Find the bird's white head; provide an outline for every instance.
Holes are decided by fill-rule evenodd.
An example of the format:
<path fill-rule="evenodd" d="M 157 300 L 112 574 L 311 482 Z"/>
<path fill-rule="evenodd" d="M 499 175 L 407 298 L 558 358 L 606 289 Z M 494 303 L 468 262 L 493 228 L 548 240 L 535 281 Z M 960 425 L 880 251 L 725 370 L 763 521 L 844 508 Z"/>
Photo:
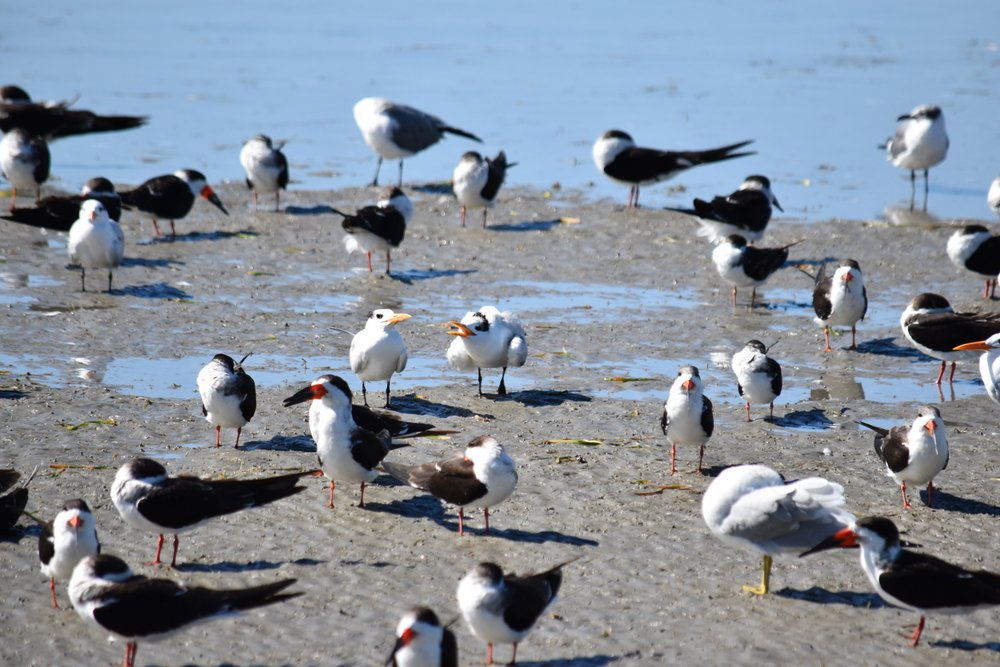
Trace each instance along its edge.
<path fill-rule="evenodd" d="M 411 220 L 414 213 L 414 208 L 412 202 L 402 189 L 393 186 L 384 188 L 379 194 L 376 205 L 381 208 L 385 208 L 391 206 L 397 210 L 404 218 L 407 223 Z"/>
<path fill-rule="evenodd" d="M 366 329 L 385 329 L 393 327 L 396 324 L 402 322 L 411 318 L 411 315 L 403 313 L 396 313 L 390 309 L 375 309 L 370 315 L 365 326 Z"/>
<path fill-rule="evenodd" d="M 625 132 L 620 130 L 610 130 L 603 133 L 595 142 L 592 148 L 592 157 L 598 169 L 603 172 L 604 168 L 610 163 L 623 151 L 635 146 L 635 143 L 631 136 Z"/>
<path fill-rule="evenodd" d="M 671 394 L 684 393 L 691 395 L 701 393 L 703 389 L 703 385 L 698 368 L 692 365 L 686 365 L 680 369 L 670 391 Z"/>
<path fill-rule="evenodd" d="M 92 221 L 104 220 L 108 217 L 107 212 L 104 206 L 100 201 L 92 199 L 88 199 L 81 204 L 80 213 L 80 219 Z"/>

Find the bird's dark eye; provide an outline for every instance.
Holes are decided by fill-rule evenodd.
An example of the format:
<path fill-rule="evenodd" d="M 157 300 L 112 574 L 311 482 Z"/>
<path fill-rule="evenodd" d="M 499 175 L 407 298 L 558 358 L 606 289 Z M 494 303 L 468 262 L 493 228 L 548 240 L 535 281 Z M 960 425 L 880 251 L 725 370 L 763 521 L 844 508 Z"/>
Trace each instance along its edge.
<path fill-rule="evenodd" d="M 373 313 L 376 319 L 382 319 L 383 315 L 382 313 Z"/>

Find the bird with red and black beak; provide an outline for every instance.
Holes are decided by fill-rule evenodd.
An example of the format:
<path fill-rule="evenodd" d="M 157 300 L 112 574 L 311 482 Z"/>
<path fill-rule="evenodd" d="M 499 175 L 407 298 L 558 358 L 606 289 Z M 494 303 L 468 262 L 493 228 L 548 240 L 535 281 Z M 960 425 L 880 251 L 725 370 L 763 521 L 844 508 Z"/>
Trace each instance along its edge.
<path fill-rule="evenodd" d="M 680 369 L 664 404 L 660 422 L 663 433 L 671 443 L 671 462 L 670 475 L 675 474 L 676 468 L 675 462 L 677 444 L 700 446 L 697 472 L 701 474 L 705 445 L 714 431 L 714 420 L 712 402 L 702 394 L 704 386 L 698 368 L 689 364 Z"/>
<path fill-rule="evenodd" d="M 882 598 L 893 605 L 918 612 L 921 618 L 910 637 L 910 645 L 916 648 L 925 627 L 925 616 L 936 613 L 949 614 L 964 614 L 979 608 L 1000 605 L 1000 574 L 982 570 L 967 570 L 930 555 L 910 551 L 902 547 L 898 529 L 890 519 L 882 517 L 866 517 L 841 530 L 801 555 L 806 555 L 833 548 L 860 548 L 861 565 L 871 584 Z"/>
<path fill-rule="evenodd" d="M 58 609 L 55 586 L 57 580 L 68 580 L 77 564 L 86 557 L 99 554 L 101 549 L 96 530 L 96 520 L 86 502 L 80 498 L 67 501 L 52 521 L 43 525 L 38 540 L 38 551 L 42 574 L 48 577 L 53 607 Z"/>
<path fill-rule="evenodd" d="M 856 324 L 866 316 L 868 300 L 862 272 L 857 261 L 850 259 L 843 262 L 832 275 L 827 275 L 825 264 L 821 267 L 815 278 L 813 297 L 813 307 L 817 317 L 816 321 L 824 327 L 825 352 L 831 352 L 830 339 L 830 326 L 851 326 L 852 344 L 849 349 L 856 350 Z"/>
<path fill-rule="evenodd" d="M 207 182 L 205 175 L 194 169 L 182 169 L 170 174 L 156 177 L 146 181 L 134 189 L 120 193 L 123 204 L 132 206 L 150 216 L 157 236 L 161 235 L 157 222 L 157 218 L 170 220 L 171 236 L 176 236 L 175 221 L 184 217 L 189 213 L 198 197 L 204 198 L 228 216 L 228 212 L 216 193 Z"/>
<path fill-rule="evenodd" d="M 458 667 L 458 650 L 455 635 L 446 625 L 442 625 L 434 611 L 426 607 L 416 607 L 405 613 L 397 624 L 396 633 L 397 638 L 391 654 L 385 664 L 392 667 Z"/>

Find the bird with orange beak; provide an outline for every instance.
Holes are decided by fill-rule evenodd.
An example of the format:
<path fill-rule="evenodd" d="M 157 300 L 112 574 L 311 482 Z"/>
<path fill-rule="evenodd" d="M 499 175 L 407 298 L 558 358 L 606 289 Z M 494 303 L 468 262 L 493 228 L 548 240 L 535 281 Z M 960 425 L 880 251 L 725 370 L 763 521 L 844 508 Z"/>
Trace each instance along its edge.
<path fill-rule="evenodd" d="M 80 498 L 66 501 L 61 510 L 52 521 L 43 525 L 38 539 L 38 551 L 42 574 L 48 577 L 53 607 L 58 608 L 55 587 L 56 580 L 69 580 L 76 565 L 83 559 L 100 553 L 100 545 L 97 535 L 95 518 L 86 502 Z"/>
<path fill-rule="evenodd" d="M 664 404 L 660 422 L 663 433 L 671 443 L 671 462 L 670 475 L 675 474 L 676 444 L 698 445 L 700 449 L 697 472 L 701 474 L 705 445 L 714 431 L 714 420 L 712 402 L 702 394 L 704 386 L 697 367 L 690 365 L 681 367 Z"/>
<path fill-rule="evenodd" d="M 190 212 L 197 198 L 204 198 L 228 216 L 228 212 L 216 193 L 207 182 L 205 175 L 195 169 L 182 169 L 173 173 L 149 179 L 134 189 L 120 194 L 123 203 L 132 206 L 151 217 L 156 236 L 162 235 L 157 223 L 157 218 L 170 220 L 171 236 L 176 236 L 175 221 L 184 217 Z"/>
<path fill-rule="evenodd" d="M 395 325 L 411 318 L 410 314 L 396 313 L 390 309 L 375 309 L 370 315 L 363 330 L 354 335 L 350 347 L 349 358 L 351 369 L 362 382 L 363 403 L 368 406 L 365 382 L 386 380 L 386 396 L 385 407 L 389 408 L 391 378 L 394 373 L 400 373 L 405 369 L 408 359 L 407 348 Z"/>
<path fill-rule="evenodd" d="M 966 350 L 978 350 L 984 352 L 980 357 L 980 373 L 988 395 L 995 402 L 1000 404 L 1000 385 L 997 384 L 1000 377 L 1000 333 L 991 336 L 985 340 L 972 342 L 957 346 L 953 349 L 957 351 Z"/>
<path fill-rule="evenodd" d="M 856 324 L 866 316 L 868 300 L 862 272 L 857 261 L 849 258 L 841 264 L 832 275 L 827 275 L 825 265 L 821 267 L 815 279 L 813 298 L 813 305 L 816 316 L 816 321 L 824 327 L 825 352 L 831 352 L 830 339 L 830 326 L 851 326 L 852 340 L 851 350 L 856 350 Z"/>
<path fill-rule="evenodd" d="M 465 371 L 477 369 L 479 395 L 483 397 L 481 369 L 501 367 L 502 373 L 497 392 L 500 396 L 506 395 L 505 374 L 508 367 L 522 367 L 526 362 L 528 350 L 524 329 L 512 313 L 499 311 L 495 306 L 485 306 L 474 312 L 469 312 L 459 321 L 450 321 L 448 334 L 455 336 L 447 351 L 447 358 L 451 366 L 457 370 Z"/>

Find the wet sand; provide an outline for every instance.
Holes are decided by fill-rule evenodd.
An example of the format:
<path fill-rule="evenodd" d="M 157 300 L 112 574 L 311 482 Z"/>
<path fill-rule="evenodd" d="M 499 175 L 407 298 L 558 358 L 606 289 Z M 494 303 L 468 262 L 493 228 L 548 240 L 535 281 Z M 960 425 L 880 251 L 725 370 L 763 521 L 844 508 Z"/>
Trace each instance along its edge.
<path fill-rule="evenodd" d="M 104 551 L 122 556 L 137 572 L 225 588 L 296 576 L 302 598 L 246 616 L 198 626 L 160 643 L 140 643 L 139 664 L 376 665 L 388 655 L 397 618 L 411 604 L 428 604 L 447 620 L 458 614 L 453 595 L 461 575 L 480 560 L 492 560 L 513 571 L 534 571 L 580 555 L 566 570 L 562 594 L 517 652 L 523 664 L 984 664 L 1000 652 L 996 610 L 929 619 L 921 648 L 906 646 L 918 615 L 886 606 L 872 592 L 852 551 L 776 561 L 772 595 L 756 599 L 739 588 L 759 580 L 760 556 L 730 549 L 711 536 L 700 515 L 700 494 L 722 466 L 761 462 L 792 478 L 821 474 L 844 485 L 851 512 L 889 516 L 927 551 L 966 566 L 998 570 L 995 530 L 1000 507 L 996 409 L 982 390 L 975 365 L 960 365 L 952 399 L 940 402 L 932 381 L 939 366 L 906 346 L 897 319 L 910 298 L 921 291 L 939 291 L 957 306 L 981 305 L 981 281 L 955 270 L 943 252 L 953 222 L 896 214 L 902 225 L 841 220 L 805 225 L 785 216 L 772 222 L 764 246 L 806 239 L 792 250 L 791 262 L 813 272 L 822 262 L 851 256 L 861 263 L 871 301 L 869 318 L 859 326 L 859 351 L 848 351 L 849 335 L 834 339 L 835 352 L 823 354 L 821 329 L 812 320 L 810 279 L 792 265 L 772 277 L 752 311 L 742 291 L 736 309 L 709 260 L 710 248 L 685 215 L 659 210 L 624 211 L 619 201 L 590 202 L 574 191 L 505 190 L 484 231 L 476 211 L 462 231 L 453 199 L 435 187 L 413 193 L 417 213 L 389 277 L 363 270 L 363 257 L 343 252 L 339 218 L 323 211 L 328 204 L 347 210 L 373 201 L 374 191 L 291 192 L 283 213 L 250 213 L 240 184 L 219 187 L 229 218 L 200 201 L 173 241 L 153 240 L 150 222 L 125 214 L 126 264 L 115 274 L 116 293 L 80 293 L 78 274 L 66 269 L 65 237 L 5 223 L 3 250 L 0 466 L 41 470 L 31 485 L 30 511 L 49 520 L 66 498 L 83 497 L 95 511 Z M 255 476 L 315 467 L 304 407 L 281 408 L 281 400 L 325 371 L 338 373 L 360 390 L 346 363 L 348 340 L 329 327 L 357 328 L 380 305 L 415 316 L 401 327 L 419 383 L 398 377 L 392 402 L 403 414 L 461 431 L 449 440 L 421 440 L 391 456 L 408 463 L 446 456 L 482 433 L 496 436 L 519 463 L 520 485 L 512 498 L 491 512 L 492 535 L 481 535 L 482 514 L 469 513 L 471 534 L 459 540 L 454 510 L 384 478 L 366 491 L 367 509 L 356 508 L 358 488 L 338 485 L 336 510 L 326 509 L 326 480 L 309 477 L 306 492 L 264 508 L 222 518 L 182 537 L 178 571 L 149 567 L 156 539 L 123 524 L 107 492 L 117 466 L 137 455 L 159 458 L 174 475 Z M 53 610 L 37 562 L 37 528 L 23 517 L 18 530 L 0 544 L 7 595 L 0 612 L 0 663 L 114 665 L 123 649 L 86 628 L 71 609 Z M 173 388 L 136 368 L 136 390 L 103 381 L 116 360 L 146 358 L 155 361 L 251 352 L 247 372 L 264 374 L 256 359 L 282 360 L 283 377 L 259 383 L 258 411 L 235 451 L 230 430 L 217 450 L 190 377 Z M 911 491 L 913 511 L 902 510 L 898 490 L 876 462 L 870 433 L 856 428 L 856 418 L 888 425 L 911 419 L 922 403 L 940 404 L 953 453 L 931 510 Z M 498 372 L 484 371 L 485 398 L 476 396 L 475 376 L 447 368 L 445 322 L 490 302 L 517 308 L 528 333 L 530 361 L 507 375 L 511 396 L 495 397 Z M 716 411 L 716 431 L 706 452 L 707 476 L 692 474 L 698 452 L 679 450 L 679 474 L 668 477 L 669 447 L 659 429 L 660 407 L 679 365 L 699 365 Z M 773 343 L 787 383 L 772 420 L 746 423 L 727 359 L 751 337 Z M 456 624 L 462 664 L 480 664 L 486 649 L 460 622 Z M 683 485 L 658 495 L 636 495 L 661 484 Z M 552 441 L 587 438 L 598 445 Z M 74 466 L 56 475 L 50 464 Z"/>

